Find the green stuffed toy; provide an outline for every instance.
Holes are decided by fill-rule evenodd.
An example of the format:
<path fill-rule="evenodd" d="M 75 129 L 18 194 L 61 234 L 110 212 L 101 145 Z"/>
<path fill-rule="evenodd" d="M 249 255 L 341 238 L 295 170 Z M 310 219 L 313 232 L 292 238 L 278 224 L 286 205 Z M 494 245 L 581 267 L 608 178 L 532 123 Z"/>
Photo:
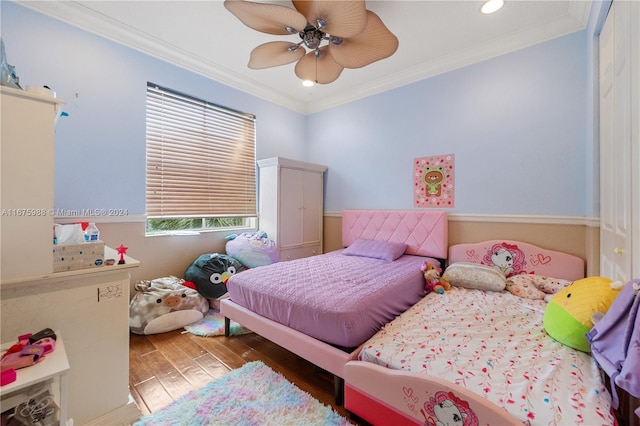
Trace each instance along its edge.
<path fill-rule="evenodd" d="M 543 324 L 546 331 L 552 338 L 560 343 L 575 349 L 588 353 L 591 351 L 585 335 L 594 325 L 594 320 L 602 316 L 607 311 L 622 288 L 624 283 L 618 281 L 614 282 L 607 278 L 596 276 L 582 279 L 575 281 L 552 297 L 546 307 L 543 318 Z"/>

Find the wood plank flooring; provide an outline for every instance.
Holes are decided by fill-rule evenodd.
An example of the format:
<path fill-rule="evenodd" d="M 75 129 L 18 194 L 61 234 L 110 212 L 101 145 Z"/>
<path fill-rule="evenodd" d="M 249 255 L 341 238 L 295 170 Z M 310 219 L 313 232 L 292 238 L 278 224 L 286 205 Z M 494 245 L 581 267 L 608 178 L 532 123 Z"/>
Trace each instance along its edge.
<path fill-rule="evenodd" d="M 199 389 L 210 381 L 223 375 L 229 371 L 240 367 L 247 362 L 260 360 L 291 382 L 326 405 L 330 405 L 339 413 L 352 421 L 355 425 L 367 425 L 359 419 L 351 418 L 343 406 L 335 406 L 333 392 L 333 376 L 294 354 L 265 339 L 254 333 L 238 336 L 199 337 L 181 329 L 170 332 L 146 336 L 130 334 L 130 363 L 129 386 L 131 394 L 143 414 L 148 414 L 156 411 L 190 391 Z"/>

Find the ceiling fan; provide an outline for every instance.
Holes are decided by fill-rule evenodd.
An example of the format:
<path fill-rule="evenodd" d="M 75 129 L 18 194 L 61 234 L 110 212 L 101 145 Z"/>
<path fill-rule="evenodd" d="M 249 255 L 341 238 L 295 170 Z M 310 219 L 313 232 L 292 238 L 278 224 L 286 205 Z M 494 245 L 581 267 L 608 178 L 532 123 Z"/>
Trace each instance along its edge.
<path fill-rule="evenodd" d="M 248 67 L 252 69 L 261 69 L 289 64 L 297 61 L 295 68 L 296 75 L 305 82 L 327 84 L 336 80 L 345 68 L 360 68 L 392 55 L 398 49 L 398 39 L 383 23 L 376 14 L 366 9 L 364 0 L 339 1 L 335 0 L 291 0 L 295 9 L 278 4 L 253 2 L 242 0 L 225 0 L 224 6 L 243 23 L 254 30 L 275 35 L 299 35 L 300 42 L 279 41 L 267 42 L 256 47 L 251 52 Z"/>

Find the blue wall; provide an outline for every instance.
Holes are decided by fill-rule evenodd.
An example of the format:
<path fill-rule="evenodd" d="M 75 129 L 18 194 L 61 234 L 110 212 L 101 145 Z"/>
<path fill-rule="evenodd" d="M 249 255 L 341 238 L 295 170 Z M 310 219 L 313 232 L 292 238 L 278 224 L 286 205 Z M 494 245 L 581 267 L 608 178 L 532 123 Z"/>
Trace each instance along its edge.
<path fill-rule="evenodd" d="M 304 160 L 304 116 L 165 62 L 50 18 L 12 2 L 1 1 L 1 27 L 9 64 L 14 65 L 22 85 L 49 86 L 67 103 L 62 109 L 70 115 L 59 120 L 56 131 L 55 164 L 55 207 L 59 209 L 122 208 L 133 214 L 145 214 L 145 144 L 146 82 L 150 81 L 203 99 L 217 104 L 257 115 L 257 158 L 265 158 L 277 155 Z"/>
<path fill-rule="evenodd" d="M 480 214 L 587 215 L 585 177 L 585 159 L 587 144 L 587 62 L 586 35 L 583 31 L 424 80 L 309 117 L 307 124 L 308 156 L 329 166 L 326 206 L 327 211 L 337 211 L 350 206 L 361 208 L 413 208 L 412 160 L 416 157 L 455 153 L 455 207 L 452 212 Z"/>
<path fill-rule="evenodd" d="M 279 155 L 328 165 L 325 210 L 334 213 L 346 208 L 387 208 L 412 209 L 412 158 L 453 153 L 456 161 L 456 205 L 450 212 L 476 214 L 512 214 L 570 216 L 597 216 L 594 191 L 597 169 L 594 164 L 591 36 L 585 30 L 306 117 L 188 71 L 55 20 L 10 2 L 3 1 L 1 22 L 9 63 L 15 65 L 23 85 L 50 85 L 67 103 L 64 109 L 71 115 L 60 120 L 56 133 L 56 158 L 55 203 L 57 208 L 128 208 L 130 213 L 144 213 L 145 181 L 145 94 L 147 80 L 257 116 L 257 159 Z"/>

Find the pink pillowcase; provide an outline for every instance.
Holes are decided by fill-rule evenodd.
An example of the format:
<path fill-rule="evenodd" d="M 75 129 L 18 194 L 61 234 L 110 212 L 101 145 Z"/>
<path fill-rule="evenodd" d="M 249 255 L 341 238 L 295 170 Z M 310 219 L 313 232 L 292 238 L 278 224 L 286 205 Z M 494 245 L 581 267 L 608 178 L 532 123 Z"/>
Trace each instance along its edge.
<path fill-rule="evenodd" d="M 385 241 L 380 241 L 360 239 L 357 239 L 341 253 L 345 255 L 367 257 L 391 261 L 396 259 L 403 255 L 407 247 L 407 245 L 403 243 L 397 243 Z"/>
<path fill-rule="evenodd" d="M 520 274 L 509 277 L 506 282 L 506 290 L 515 295 L 520 297 L 537 300 L 544 300 L 548 301 L 555 294 L 572 283 L 572 281 L 532 274 Z"/>

